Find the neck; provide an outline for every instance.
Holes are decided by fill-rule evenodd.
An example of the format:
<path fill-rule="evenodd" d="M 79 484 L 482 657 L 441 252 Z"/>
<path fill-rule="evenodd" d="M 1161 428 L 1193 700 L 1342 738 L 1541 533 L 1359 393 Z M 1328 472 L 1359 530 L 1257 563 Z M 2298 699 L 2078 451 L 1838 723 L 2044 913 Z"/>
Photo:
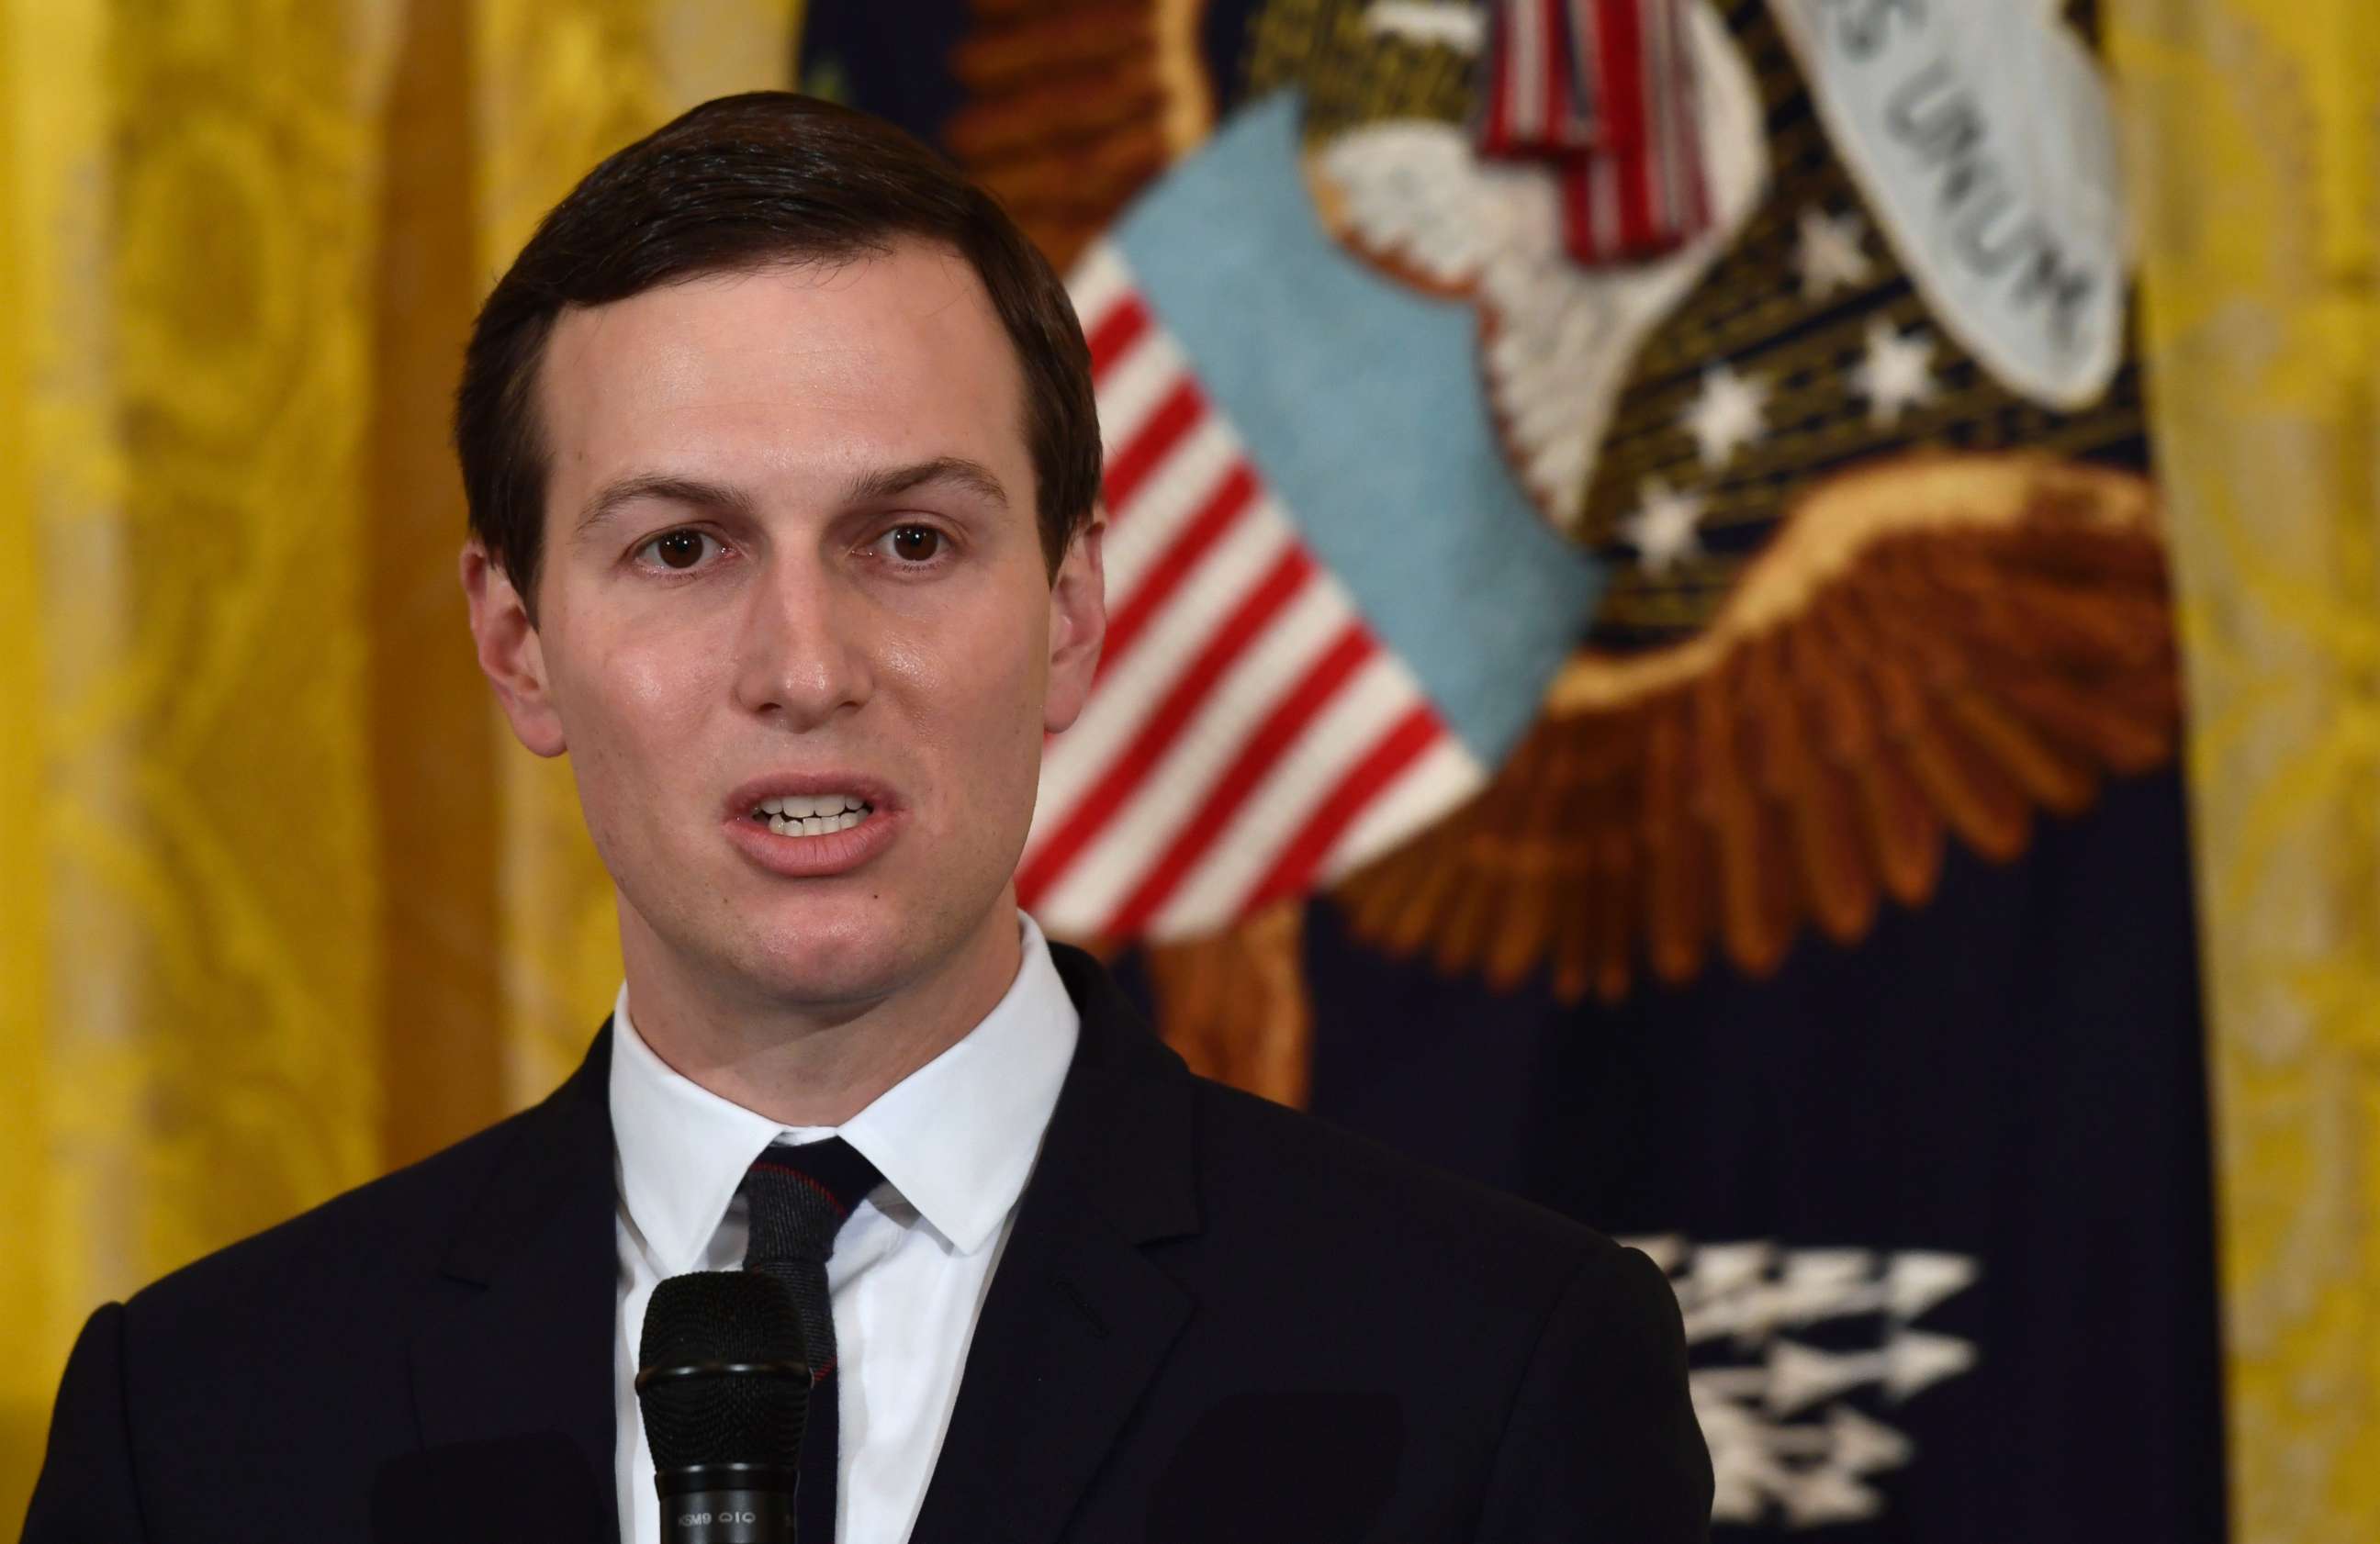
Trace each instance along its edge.
<path fill-rule="evenodd" d="M 1021 963 L 1020 931 L 1013 901 L 1005 899 L 965 941 L 926 970 L 878 996 L 821 1004 L 719 990 L 731 973 L 674 953 L 622 907 L 622 940 L 630 1009 L 638 1037 L 672 1069 L 714 1094 L 787 1127 L 839 1126 L 966 1035 L 996 1006 L 1014 982 Z"/>

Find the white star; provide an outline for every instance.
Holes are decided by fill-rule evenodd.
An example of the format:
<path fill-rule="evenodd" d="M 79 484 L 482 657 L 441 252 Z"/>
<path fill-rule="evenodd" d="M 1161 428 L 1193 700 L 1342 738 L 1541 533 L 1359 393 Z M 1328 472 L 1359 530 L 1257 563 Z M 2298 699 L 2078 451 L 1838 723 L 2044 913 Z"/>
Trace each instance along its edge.
<path fill-rule="evenodd" d="M 1644 570 L 1658 576 L 1678 564 L 1701 553 L 1696 526 L 1706 511 L 1700 495 L 1672 491 L 1659 477 L 1646 478 L 1640 487 L 1640 508 L 1621 522 L 1621 533 L 1637 550 Z"/>
<path fill-rule="evenodd" d="M 1765 431 L 1764 413 L 1771 391 L 1767 382 L 1738 374 L 1724 362 L 1704 370 L 1701 391 L 1680 420 L 1694 435 L 1703 464 L 1713 469 L 1724 466 L 1739 448 L 1759 439 Z"/>
<path fill-rule="evenodd" d="M 1897 424 L 1906 410 L 1934 402 L 1939 388 L 1929 368 L 1934 344 L 1919 332 L 1901 334 L 1882 317 L 1871 319 L 1865 336 L 1865 357 L 1851 370 L 1852 392 L 1868 399 L 1870 422 L 1878 428 Z"/>
<path fill-rule="evenodd" d="M 1798 221 L 1798 237 L 1794 259 L 1803 297 L 1813 300 L 1824 299 L 1839 288 L 1850 288 L 1864 283 L 1870 276 L 1870 264 L 1861 249 L 1863 222 L 1852 211 L 1831 216 L 1815 204 L 1803 210 Z"/>

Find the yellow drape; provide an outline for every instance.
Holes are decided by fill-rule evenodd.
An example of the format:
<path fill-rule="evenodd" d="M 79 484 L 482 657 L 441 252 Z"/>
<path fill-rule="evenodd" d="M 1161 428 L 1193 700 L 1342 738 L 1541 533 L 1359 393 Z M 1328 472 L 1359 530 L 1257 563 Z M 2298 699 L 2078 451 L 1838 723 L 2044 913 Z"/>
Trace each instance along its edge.
<path fill-rule="evenodd" d="M 480 1125 L 551 1086 L 607 1007 L 617 969 L 609 899 L 559 765 L 534 764 L 505 737 L 471 665 L 453 571 L 462 516 L 443 419 L 471 307 L 540 212 L 597 157 L 702 97 L 789 79 L 796 0 L 219 0 L 200 6 L 0 0 L 0 1312 L 13 1353 L 0 1366 L 0 1527 L 22 1514 L 65 1349 L 91 1306 Z"/>
<path fill-rule="evenodd" d="M 2116 0 L 2109 37 L 2131 120 L 2156 447 L 2170 513 L 2192 718 L 2190 763 L 2215 1075 L 2235 1532 L 2240 1544 L 2344 1544 L 2380 1538 L 2380 13 L 2364 0 Z"/>

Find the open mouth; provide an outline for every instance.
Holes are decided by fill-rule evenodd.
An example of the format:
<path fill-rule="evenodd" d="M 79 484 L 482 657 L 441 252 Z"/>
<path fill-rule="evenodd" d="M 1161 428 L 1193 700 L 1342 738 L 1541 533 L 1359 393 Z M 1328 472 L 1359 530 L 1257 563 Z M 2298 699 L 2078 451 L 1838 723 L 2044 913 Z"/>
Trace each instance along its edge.
<path fill-rule="evenodd" d="M 776 835 L 797 838 L 815 838 L 855 827 L 873 814 L 873 806 L 855 796 L 827 795 L 809 797 L 770 798 L 754 808 L 747 818 L 765 826 Z"/>

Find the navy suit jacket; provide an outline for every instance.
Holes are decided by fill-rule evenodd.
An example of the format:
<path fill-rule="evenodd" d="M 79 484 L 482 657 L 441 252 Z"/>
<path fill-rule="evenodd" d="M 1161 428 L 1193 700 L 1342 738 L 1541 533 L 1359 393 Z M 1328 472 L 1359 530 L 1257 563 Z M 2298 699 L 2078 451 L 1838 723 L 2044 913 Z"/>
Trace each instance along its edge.
<path fill-rule="evenodd" d="M 1083 1023 L 1078 1047 L 975 1333 L 953 1418 L 912 1538 L 916 1544 L 1123 1544 L 1215 1540 L 1660 1544 L 1705 1538 L 1712 1489 L 1707 1454 L 1688 1403 L 1681 1318 L 1667 1280 L 1645 1258 L 1557 1214 L 1435 1171 L 1303 1115 L 1190 1074 L 1087 954 L 1052 946 Z M 523 1538 L 615 1541 L 613 1361 L 616 1264 L 608 1025 L 579 1070 L 546 1102 L 449 1150 L 195 1264 L 92 1316 L 70 1358 L 24 1537 L 28 1544 L 186 1544 Z"/>

